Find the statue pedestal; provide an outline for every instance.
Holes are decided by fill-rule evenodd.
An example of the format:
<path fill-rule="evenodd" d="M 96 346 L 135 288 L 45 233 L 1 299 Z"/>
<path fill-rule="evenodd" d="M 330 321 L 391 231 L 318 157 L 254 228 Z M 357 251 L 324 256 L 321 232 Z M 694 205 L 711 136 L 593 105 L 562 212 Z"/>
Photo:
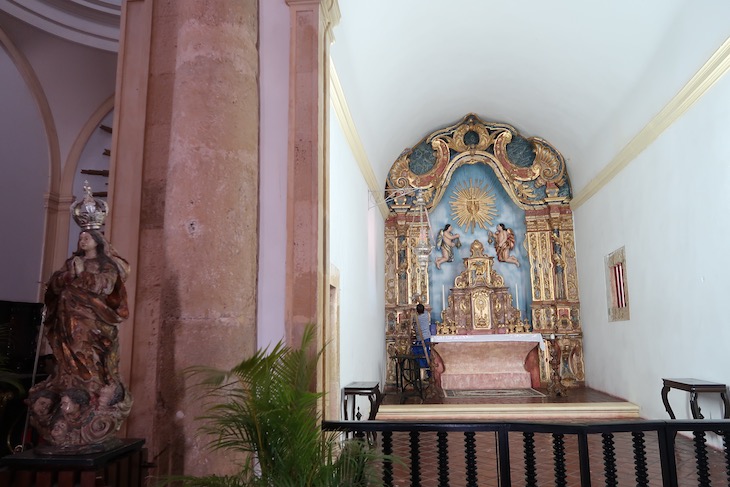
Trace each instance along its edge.
<path fill-rule="evenodd" d="M 60 487 L 93 487 L 99 484 L 96 479 L 102 479 L 103 485 L 121 485 L 133 487 L 145 485 L 147 462 L 143 439 L 123 439 L 119 447 L 105 452 L 81 455 L 38 456 L 32 449 L 17 454 L 6 456 L 0 459 L 0 486 L 15 486 L 20 487 L 40 485 L 56 485 Z"/>
<path fill-rule="evenodd" d="M 524 367 L 529 353 L 538 346 L 545 348 L 541 334 L 503 334 L 501 335 L 449 335 L 432 337 L 433 346 L 444 361 L 444 370 L 441 376 L 441 388 L 445 390 L 512 389 L 529 388 L 533 386 L 533 374 Z"/>

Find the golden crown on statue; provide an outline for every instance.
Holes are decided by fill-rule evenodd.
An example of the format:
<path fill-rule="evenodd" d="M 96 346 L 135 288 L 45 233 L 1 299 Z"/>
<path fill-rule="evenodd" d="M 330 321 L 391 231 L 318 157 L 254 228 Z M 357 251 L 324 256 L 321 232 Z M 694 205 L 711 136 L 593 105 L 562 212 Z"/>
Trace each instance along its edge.
<path fill-rule="evenodd" d="M 89 182 L 85 180 L 84 185 L 85 197 L 80 201 L 75 201 L 71 204 L 70 209 L 73 218 L 82 230 L 98 230 L 103 226 L 108 213 L 108 204 L 103 200 L 94 198 Z"/>

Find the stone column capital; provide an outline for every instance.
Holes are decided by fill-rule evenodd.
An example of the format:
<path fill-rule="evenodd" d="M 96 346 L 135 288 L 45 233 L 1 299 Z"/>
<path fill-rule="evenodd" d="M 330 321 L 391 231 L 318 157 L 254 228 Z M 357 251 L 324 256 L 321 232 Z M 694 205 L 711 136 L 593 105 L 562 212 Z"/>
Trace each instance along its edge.
<path fill-rule="evenodd" d="M 334 36 L 332 32 L 333 28 L 339 23 L 341 16 L 338 0 L 285 0 L 287 5 L 290 7 L 299 8 L 312 8 L 319 7 L 321 15 L 322 25 L 325 37 L 330 43 L 334 41 Z"/>

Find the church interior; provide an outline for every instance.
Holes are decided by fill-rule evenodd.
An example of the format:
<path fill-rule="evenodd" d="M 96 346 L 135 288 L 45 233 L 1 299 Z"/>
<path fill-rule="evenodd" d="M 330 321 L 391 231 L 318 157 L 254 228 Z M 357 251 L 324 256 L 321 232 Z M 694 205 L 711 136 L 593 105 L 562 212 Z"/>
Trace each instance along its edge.
<path fill-rule="evenodd" d="M 211 0 L 80 0 L 72 2 L 0 0 L 0 216 L 7 233 L 0 245 L 0 343 L 4 366 L 27 381 L 49 346 L 40 337 L 48 279 L 77 249 L 80 231 L 68 209 L 90 189 L 110 206 L 103 235 L 130 267 L 126 285 L 129 314 L 118 326 L 120 376 L 135 400 L 118 436 L 142 439 L 159 473 L 205 474 L 228 468 L 227 459 L 211 454 L 197 428 L 202 406 L 192 399 L 183 371 L 192 366 L 228 367 L 279 342 L 298 345 L 309 323 L 316 324 L 316 344 L 323 352 L 314 387 L 326 393 L 320 408 L 325 419 L 339 420 L 343 413 L 343 388 L 352 383 L 377 383 L 384 398 L 376 419 L 667 418 L 662 379 L 688 376 L 718 384 L 730 384 L 730 359 L 723 269 L 730 269 L 725 223 L 730 209 L 730 37 L 730 2 L 677 0 L 594 2 L 382 0 Z M 433 351 L 409 398 L 403 380 L 413 382 L 412 344 L 418 339 L 417 304 L 426 307 Z M 514 401 L 474 399 L 483 391 L 533 390 L 540 397 Z M 0 395 L 1 434 L 12 438 L 10 419 L 23 399 Z M 704 418 L 719 420 L 727 413 L 719 395 L 699 398 Z M 686 392 L 669 393 L 677 418 L 692 416 Z M 717 238 L 699 238 L 706 228 L 719 230 Z"/>

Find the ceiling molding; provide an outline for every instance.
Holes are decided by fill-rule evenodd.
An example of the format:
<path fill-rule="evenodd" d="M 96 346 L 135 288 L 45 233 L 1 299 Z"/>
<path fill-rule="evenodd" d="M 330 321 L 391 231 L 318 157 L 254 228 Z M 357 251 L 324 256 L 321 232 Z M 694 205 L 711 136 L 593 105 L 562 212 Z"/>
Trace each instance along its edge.
<path fill-rule="evenodd" d="M 122 0 L 0 0 L 0 9 L 17 18 L 46 32 L 76 43 L 112 52 L 118 52 L 118 42 Z"/>
<path fill-rule="evenodd" d="M 377 205 L 384 219 L 388 218 L 389 210 L 383 198 L 377 196 L 385 193 L 378 183 L 377 178 L 369 161 L 363 145 L 357 131 L 349 109 L 347 104 L 346 99 L 332 60 L 330 58 L 329 75 L 330 98 L 337 116 L 353 155 L 361 171 L 363 177 L 370 191 L 375 197 L 377 201 Z"/>
<path fill-rule="evenodd" d="M 575 210 L 586 202 L 605 186 L 644 150 L 650 145 L 673 123 L 677 120 L 707 92 L 730 68 L 730 38 L 728 38 L 671 101 L 615 156 L 612 161 L 575 196 L 571 203 L 571 208 Z"/>

